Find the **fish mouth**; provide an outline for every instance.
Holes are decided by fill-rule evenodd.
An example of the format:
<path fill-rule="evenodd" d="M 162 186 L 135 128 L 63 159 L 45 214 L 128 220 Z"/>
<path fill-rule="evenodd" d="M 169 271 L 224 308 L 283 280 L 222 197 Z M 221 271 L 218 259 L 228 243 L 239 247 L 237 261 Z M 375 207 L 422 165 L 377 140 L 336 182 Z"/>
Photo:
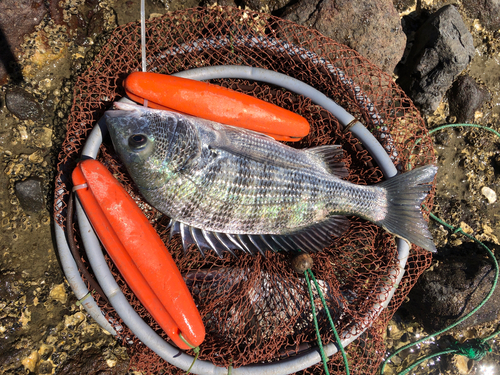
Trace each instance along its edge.
<path fill-rule="evenodd" d="M 138 105 L 121 102 L 114 102 L 112 108 L 112 109 L 107 110 L 105 113 L 106 117 L 114 118 L 131 115 L 129 114 L 132 112 L 134 112 L 138 110 L 137 106 Z"/>

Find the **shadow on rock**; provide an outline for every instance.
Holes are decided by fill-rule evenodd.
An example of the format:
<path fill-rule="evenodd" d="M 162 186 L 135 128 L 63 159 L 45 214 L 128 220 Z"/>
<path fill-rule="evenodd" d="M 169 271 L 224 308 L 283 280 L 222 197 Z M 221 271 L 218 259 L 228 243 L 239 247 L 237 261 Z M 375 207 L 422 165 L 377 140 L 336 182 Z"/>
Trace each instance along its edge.
<path fill-rule="evenodd" d="M 19 63 L 17 62 L 14 54 L 1 27 L 0 28 L 0 59 L 3 66 L 0 66 L 0 76 L 2 75 L 2 71 L 8 76 L 13 84 L 18 84 L 24 81 L 22 73 L 22 69 Z M 0 80 L 1 84 L 3 80 Z"/>

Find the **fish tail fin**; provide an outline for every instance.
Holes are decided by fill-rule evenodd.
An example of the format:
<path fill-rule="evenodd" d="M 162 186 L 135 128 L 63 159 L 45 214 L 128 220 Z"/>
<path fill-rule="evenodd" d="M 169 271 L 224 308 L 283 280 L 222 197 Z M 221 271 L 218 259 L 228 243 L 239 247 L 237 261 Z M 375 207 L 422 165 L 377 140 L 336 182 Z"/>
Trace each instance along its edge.
<path fill-rule="evenodd" d="M 396 176 L 376 185 L 386 189 L 387 203 L 387 213 L 385 218 L 377 223 L 390 232 L 422 248 L 432 252 L 436 252 L 436 248 L 426 222 L 421 211 L 421 204 L 431 190 L 431 184 L 437 171 L 437 167 L 433 165 L 427 165 Z"/>

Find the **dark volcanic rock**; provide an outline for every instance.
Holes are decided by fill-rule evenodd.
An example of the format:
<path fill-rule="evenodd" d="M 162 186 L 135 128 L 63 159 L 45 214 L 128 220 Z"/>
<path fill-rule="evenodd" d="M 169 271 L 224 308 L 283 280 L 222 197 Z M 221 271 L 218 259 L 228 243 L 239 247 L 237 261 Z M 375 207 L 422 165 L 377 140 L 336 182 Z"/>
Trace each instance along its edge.
<path fill-rule="evenodd" d="M 463 6 L 468 14 L 472 18 L 478 18 L 482 25 L 490 31 L 494 31 L 500 28 L 500 0 L 463 0 L 462 2 Z"/>
<path fill-rule="evenodd" d="M 415 40 L 407 59 L 406 64 L 398 68 L 398 83 L 406 92 L 420 109 L 427 113 L 432 112 L 436 109 L 457 75 L 463 71 L 471 60 L 474 53 L 473 39 L 456 8 L 451 4 L 440 9 L 430 17 L 420 28 L 415 35 Z"/>
<path fill-rule="evenodd" d="M 452 256 L 437 265 L 431 270 L 424 272 L 411 292 L 409 306 L 404 307 L 417 317 L 428 330 L 435 331 L 443 328 L 455 322 L 479 305 L 489 292 L 494 278 L 494 268 L 489 260 L 475 256 Z M 461 329 L 489 322 L 493 322 L 499 318 L 500 291 L 498 287 L 487 303 L 477 312 L 457 327 Z"/>
<path fill-rule="evenodd" d="M 44 0 L 2 0 L 0 3 L 0 84 L 4 84 L 9 75 L 15 82 L 19 81 L 21 72 L 17 62 L 16 56 L 18 55 L 20 46 L 23 42 L 24 35 L 31 33 L 36 25 L 38 25 L 48 11 L 46 6 Z"/>
<path fill-rule="evenodd" d="M 479 109 L 485 101 L 489 99 L 490 95 L 487 90 L 480 87 L 473 78 L 467 75 L 465 75 L 457 78 L 448 92 L 448 96 L 450 112 L 450 115 L 456 117 L 458 123 L 469 122 L 474 119 L 474 112 Z"/>
<path fill-rule="evenodd" d="M 336 41 L 347 45 L 355 50 L 388 73 L 392 73 L 403 54 L 406 42 L 406 37 L 402 30 L 399 14 L 394 7 L 391 0 L 375 0 L 371 1 L 359 0 L 324 0 L 320 1 L 302 0 L 288 8 L 281 17 L 308 27 L 312 27 Z"/>
<path fill-rule="evenodd" d="M 16 87 L 11 89 L 7 91 L 5 99 L 8 110 L 20 119 L 23 120 L 31 119 L 32 120 L 39 120 L 43 113 L 42 108 L 32 95 L 24 90 Z"/>
<path fill-rule="evenodd" d="M 15 192 L 20 202 L 20 204 L 24 211 L 29 212 L 36 212 L 42 210 L 44 207 L 44 197 L 42 187 L 42 181 L 36 178 L 30 178 L 26 180 L 15 184 Z"/>

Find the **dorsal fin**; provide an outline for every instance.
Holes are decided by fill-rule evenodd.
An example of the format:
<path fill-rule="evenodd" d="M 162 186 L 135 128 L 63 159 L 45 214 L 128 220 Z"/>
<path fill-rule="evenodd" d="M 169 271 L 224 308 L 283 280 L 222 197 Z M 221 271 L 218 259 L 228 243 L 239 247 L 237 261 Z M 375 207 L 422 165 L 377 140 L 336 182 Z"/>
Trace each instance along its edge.
<path fill-rule="evenodd" d="M 310 160 L 300 160 L 293 158 L 284 159 L 272 158 L 270 152 L 274 151 L 268 145 L 276 142 L 272 137 L 246 129 L 229 126 L 224 126 L 224 132 L 219 134 L 219 137 L 209 145 L 213 148 L 220 149 L 235 155 L 261 163 L 271 163 L 276 166 L 286 168 L 297 168 L 310 167 L 307 163 Z M 250 139 L 257 140 L 257 142 L 249 142 Z"/>
<path fill-rule="evenodd" d="M 344 162 L 341 161 L 343 156 L 343 148 L 339 145 L 325 145 L 316 147 L 304 150 L 313 157 L 319 160 L 323 164 L 325 169 L 332 174 L 340 178 L 344 178 L 348 177 L 349 173 L 346 167 Z"/>

